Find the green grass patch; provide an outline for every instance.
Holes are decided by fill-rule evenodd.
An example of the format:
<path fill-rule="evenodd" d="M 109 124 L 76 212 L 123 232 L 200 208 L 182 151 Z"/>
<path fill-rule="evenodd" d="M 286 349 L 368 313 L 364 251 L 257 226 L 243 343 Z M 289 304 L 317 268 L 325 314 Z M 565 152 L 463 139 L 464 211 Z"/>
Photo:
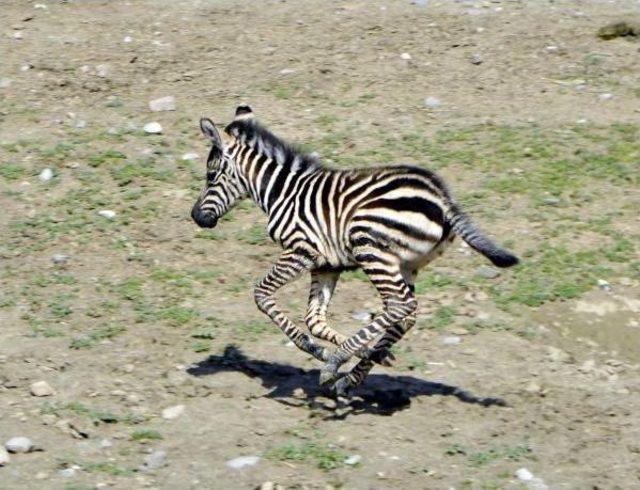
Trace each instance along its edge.
<path fill-rule="evenodd" d="M 110 339 L 127 330 L 125 327 L 120 325 L 106 325 L 83 335 L 77 337 L 73 339 L 70 345 L 70 348 L 77 349 L 89 348 L 106 339 Z"/>
<path fill-rule="evenodd" d="M 131 434 L 131 440 L 137 441 L 160 440 L 164 438 L 158 431 L 150 429 L 142 429 L 136 431 Z"/>
<path fill-rule="evenodd" d="M 267 458 L 276 460 L 285 461 L 303 462 L 310 461 L 318 468 L 324 470 L 331 470 L 343 466 L 347 455 L 338 449 L 325 445 L 310 442 L 302 444 L 287 444 L 268 450 L 266 454 Z"/>

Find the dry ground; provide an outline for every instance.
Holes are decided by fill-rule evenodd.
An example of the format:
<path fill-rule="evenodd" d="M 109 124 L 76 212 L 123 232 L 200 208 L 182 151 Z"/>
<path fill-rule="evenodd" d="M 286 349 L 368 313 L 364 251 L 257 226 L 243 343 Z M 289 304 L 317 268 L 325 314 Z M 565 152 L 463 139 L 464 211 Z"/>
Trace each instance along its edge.
<path fill-rule="evenodd" d="M 269 480 L 290 488 L 544 488 L 516 480 L 515 470 L 526 467 L 550 488 L 640 488 L 640 258 L 639 254 L 640 44 L 633 39 L 598 40 L 596 30 L 608 22 L 639 17 L 638 2 L 555 1 L 429 2 L 425 6 L 403 1 L 371 2 L 87 1 L 45 2 L 46 10 L 24 1 L 0 1 L 0 275 L 0 441 L 28 435 L 43 451 L 15 455 L 0 471 L 0 488 L 253 488 Z M 235 210 L 213 231 L 198 231 L 188 216 L 202 182 L 204 163 L 180 160 L 185 152 L 207 153 L 196 123 L 201 114 L 225 123 L 239 102 L 250 102 L 259 118 L 279 135 L 319 152 L 328 164 L 339 166 L 407 161 L 437 169 L 483 228 L 523 257 L 523 264 L 490 280 L 476 274 L 485 261 L 459 244 L 419 278 L 420 316 L 416 330 L 398 346 L 396 368 L 376 370 L 349 405 L 336 407 L 317 386 L 317 363 L 291 348 L 254 308 L 250 288 L 278 253 L 263 233 L 264 219 L 248 202 Z M 350 274 L 339 286 L 330 319 L 340 330 L 353 331 L 358 324 L 351 314 L 379 308 L 372 290 L 359 274 Z M 299 281 L 281 296 L 288 310 L 301 322 L 306 296 L 306 281 Z M 151 114 L 147 101 L 166 94 L 177 97 L 177 111 Z M 151 471 L 139 470 L 148 452 L 166 450 L 167 465 Z M 30 384 L 45 379 L 56 392 L 45 399 L 29 395 Z M 232 470 L 225 462 L 248 454 L 262 458 L 255 466 Z M 485 406 L 458 390 L 480 397 L 503 397 L 509 406 Z M 140 128 L 154 119 L 165 127 L 162 136 L 146 136 Z M 163 408 L 184 404 L 185 412 L 174 421 L 161 418 Z M 55 176 L 42 184 L 37 175 L 48 166 Z M 53 265 L 53 254 L 69 255 L 68 264 Z M 106 208 L 118 213 L 112 221 L 97 214 Z M 353 454 L 363 457 L 357 465 L 344 464 Z M 427 96 L 439 99 L 437 107 L 425 106 Z M 444 344 L 447 337 L 459 337 L 458 345 Z"/>

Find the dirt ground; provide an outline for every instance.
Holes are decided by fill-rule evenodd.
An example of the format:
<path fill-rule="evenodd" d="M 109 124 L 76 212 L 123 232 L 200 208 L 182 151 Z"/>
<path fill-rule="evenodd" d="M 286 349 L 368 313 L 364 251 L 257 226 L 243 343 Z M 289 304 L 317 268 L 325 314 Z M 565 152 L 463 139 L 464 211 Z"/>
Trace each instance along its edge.
<path fill-rule="evenodd" d="M 252 489 L 270 481 L 289 489 L 499 489 L 628 489 L 640 487 L 640 47 L 636 38 L 597 39 L 598 28 L 617 20 L 640 20 L 637 1 L 425 1 L 126 1 L 3 1 L 0 5 L 0 439 L 28 436 L 39 450 L 14 455 L 0 471 L 0 489 L 160 488 L 165 489 Z M 486 262 L 458 242 L 417 282 L 421 317 L 414 331 L 398 346 L 396 367 L 376 369 L 348 404 L 335 404 L 317 384 L 319 363 L 297 352 L 256 310 L 250 290 L 279 252 L 264 236 L 265 217 L 245 202 L 211 231 L 198 230 L 188 216 L 202 183 L 207 146 L 197 127 L 201 115 L 226 123 L 239 103 L 245 102 L 273 132 L 318 153 L 330 166 L 364 165 L 402 161 L 438 169 L 479 225 L 523 258 L 523 265 L 494 277 Z M 359 314 L 379 308 L 375 293 L 360 275 L 351 273 L 339 285 L 329 319 L 340 331 L 355 331 Z M 307 279 L 290 286 L 279 296 L 294 319 L 303 321 Z M 174 95 L 176 111 L 150 112 L 149 100 Z M 55 392 L 48 397 L 32 396 L 30 385 L 45 380 Z M 257 456 L 257 463 L 234 469 L 227 462 L 242 456 Z M 163 125 L 162 135 L 146 135 L 141 127 L 152 120 Z M 164 408 L 185 406 L 176 419 L 162 417 Z M 515 476 L 522 467 L 534 475 L 527 481 Z M 38 176 L 47 167 L 54 177 L 43 183 Z M 181 157 L 190 151 L 201 155 L 195 162 Z"/>

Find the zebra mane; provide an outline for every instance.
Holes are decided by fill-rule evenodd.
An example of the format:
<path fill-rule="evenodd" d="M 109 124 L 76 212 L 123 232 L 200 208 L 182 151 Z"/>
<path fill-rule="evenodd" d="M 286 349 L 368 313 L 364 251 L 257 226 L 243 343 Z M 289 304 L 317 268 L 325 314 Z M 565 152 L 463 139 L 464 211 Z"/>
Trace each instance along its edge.
<path fill-rule="evenodd" d="M 259 153 L 263 154 L 278 164 L 286 167 L 295 172 L 301 172 L 323 167 L 321 163 L 316 156 L 308 154 L 292 145 L 280 139 L 259 123 L 254 118 L 233 121 L 225 129 L 226 132 L 236 137 L 241 143 L 249 146 Z"/>

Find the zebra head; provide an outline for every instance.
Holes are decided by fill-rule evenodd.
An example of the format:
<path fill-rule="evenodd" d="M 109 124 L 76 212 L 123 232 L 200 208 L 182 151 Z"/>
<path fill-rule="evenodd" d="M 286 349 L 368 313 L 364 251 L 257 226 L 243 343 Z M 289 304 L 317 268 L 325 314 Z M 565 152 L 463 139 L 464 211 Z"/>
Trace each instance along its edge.
<path fill-rule="evenodd" d="M 213 228 L 217 223 L 218 219 L 229 211 L 237 201 L 247 196 L 247 191 L 245 186 L 238 177 L 235 161 L 228 150 L 233 143 L 230 136 L 225 133 L 221 136 L 211 119 L 202 118 L 199 123 L 203 134 L 209 138 L 212 144 L 207 160 L 206 184 L 194 206 L 191 215 L 196 224 L 204 228 Z"/>

